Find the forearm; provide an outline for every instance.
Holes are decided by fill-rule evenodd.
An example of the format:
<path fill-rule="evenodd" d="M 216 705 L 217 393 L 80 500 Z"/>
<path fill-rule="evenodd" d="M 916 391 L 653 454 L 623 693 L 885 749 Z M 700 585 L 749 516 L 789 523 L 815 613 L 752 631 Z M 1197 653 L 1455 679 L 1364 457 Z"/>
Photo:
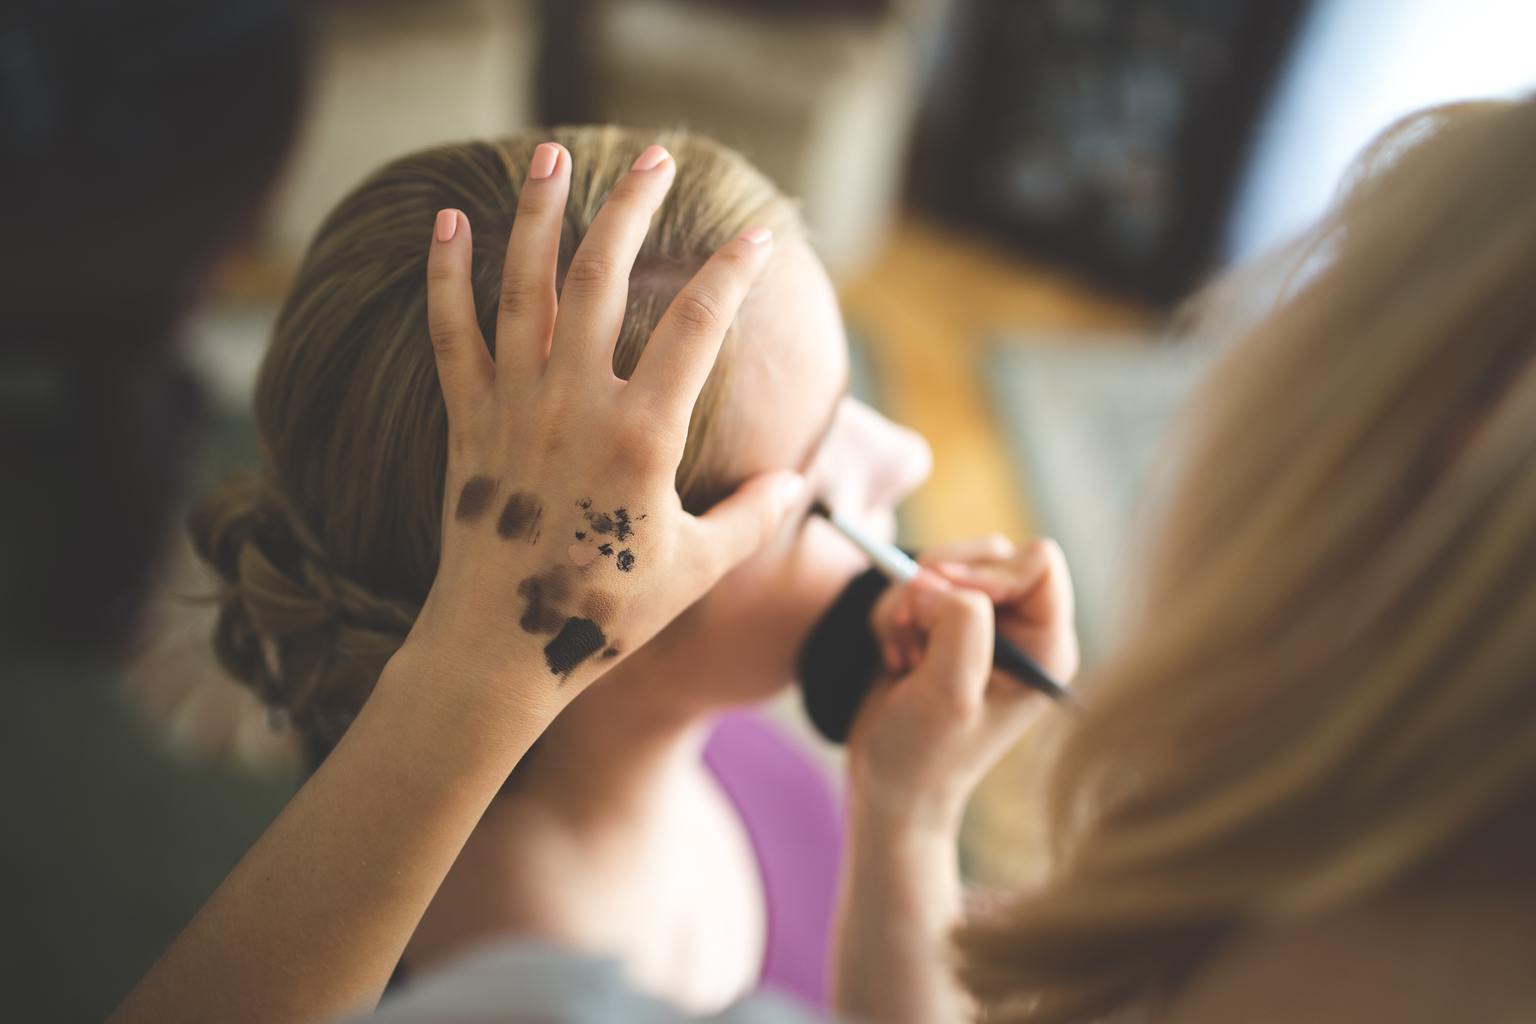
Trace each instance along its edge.
<path fill-rule="evenodd" d="M 834 979 L 834 1004 L 840 1015 L 881 1024 L 899 1024 L 906 1021 L 939 1024 L 969 1019 L 969 1005 L 953 979 L 947 938 L 962 909 L 955 833 L 916 826 L 858 808 L 855 796 L 839 912 Z"/>
<path fill-rule="evenodd" d="M 446 699 L 431 666 L 394 662 L 338 746 L 236 867 L 194 919 L 114 1013 L 114 1024 L 217 1020 L 229 1022 L 318 1021 L 373 1005 L 428 903 L 506 775 L 554 714 L 554 708 L 505 708 L 497 714 Z"/>

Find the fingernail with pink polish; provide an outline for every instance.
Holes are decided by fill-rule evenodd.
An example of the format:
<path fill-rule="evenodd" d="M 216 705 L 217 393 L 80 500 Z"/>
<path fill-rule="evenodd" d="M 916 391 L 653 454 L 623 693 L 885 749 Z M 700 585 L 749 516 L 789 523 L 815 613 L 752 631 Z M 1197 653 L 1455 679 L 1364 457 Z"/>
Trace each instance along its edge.
<path fill-rule="evenodd" d="M 772 231 L 765 227 L 754 227 L 743 232 L 739 237 L 748 242 L 755 245 L 760 245 L 769 241 L 772 237 Z"/>
<path fill-rule="evenodd" d="M 554 172 L 559 160 L 560 149 L 556 144 L 546 142 L 539 145 L 535 150 L 530 163 L 528 175 L 530 180 L 541 180 L 547 178 Z"/>
<path fill-rule="evenodd" d="M 434 231 L 437 242 L 445 243 L 452 240 L 456 233 L 457 227 L 457 211 L 450 209 L 443 209 L 437 214 Z"/>
<path fill-rule="evenodd" d="M 669 156 L 668 150 L 659 145 L 651 145 L 641 153 L 632 166 L 633 171 L 645 171 L 653 169 L 662 164 Z"/>

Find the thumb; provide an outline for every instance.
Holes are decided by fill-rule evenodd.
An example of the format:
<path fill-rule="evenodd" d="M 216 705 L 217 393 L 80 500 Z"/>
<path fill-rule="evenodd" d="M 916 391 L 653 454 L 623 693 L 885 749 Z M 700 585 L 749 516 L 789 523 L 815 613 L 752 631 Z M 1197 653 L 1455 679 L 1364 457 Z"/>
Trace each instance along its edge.
<path fill-rule="evenodd" d="M 806 485 L 802 475 L 791 471 L 773 471 L 756 475 L 696 520 L 701 536 L 694 552 L 702 561 L 711 585 L 761 548 L 776 535 L 788 514 L 804 497 Z"/>
<path fill-rule="evenodd" d="M 985 596 L 974 591 L 924 589 L 914 593 L 916 619 L 928 632 L 926 650 L 914 676 L 923 679 L 924 684 L 944 688 L 967 702 L 980 702 L 991 674 L 995 627 L 993 606 Z"/>

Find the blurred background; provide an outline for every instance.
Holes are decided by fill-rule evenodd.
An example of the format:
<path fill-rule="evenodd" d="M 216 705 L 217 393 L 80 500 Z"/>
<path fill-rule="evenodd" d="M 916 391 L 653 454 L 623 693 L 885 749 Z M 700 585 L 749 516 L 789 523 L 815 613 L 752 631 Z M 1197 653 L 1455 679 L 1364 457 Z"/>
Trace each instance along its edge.
<path fill-rule="evenodd" d="M 990 531 L 1053 535 L 1063 544 L 1078 580 L 1082 632 L 1090 663 L 1110 639 L 1131 518 L 1167 422 L 1208 361 L 1207 346 L 1179 343 L 1166 328 L 1180 301 L 1214 272 L 1279 246 L 1323 210 L 1361 145 L 1396 117 L 1434 102 L 1517 93 L 1536 85 L 1536 6 L 1524 0 L 411 0 L 336 0 L 317 6 L 311 86 L 299 144 L 261 223 L 192 323 L 187 349 L 216 404 L 194 491 L 255 459 L 248 396 L 277 305 L 319 219 L 364 175 L 390 158 L 427 145 L 543 124 L 601 122 L 696 129 L 737 148 L 801 201 L 820 250 L 839 285 L 863 397 L 932 441 L 936 472 L 903 513 L 904 540 L 914 547 Z M 196 771 L 213 762 L 253 780 L 246 808 L 253 838 L 298 780 L 291 751 L 245 692 L 219 678 L 208 654 L 209 619 L 184 597 L 206 585 L 177 551 L 131 681 L 131 693 Z M 1033 760 L 1027 750 L 1006 763 L 984 786 L 967 827 L 964 862 L 977 881 L 1026 881 L 1034 861 Z M 206 878 L 189 881 L 188 906 L 200 899 L 229 865 L 211 862 Z"/>

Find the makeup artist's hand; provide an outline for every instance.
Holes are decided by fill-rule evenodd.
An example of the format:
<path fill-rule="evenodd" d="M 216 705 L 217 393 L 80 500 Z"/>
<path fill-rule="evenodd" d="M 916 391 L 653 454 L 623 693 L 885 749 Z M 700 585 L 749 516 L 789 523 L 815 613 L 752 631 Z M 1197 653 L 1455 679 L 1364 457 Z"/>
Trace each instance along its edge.
<path fill-rule="evenodd" d="M 1034 539 L 1021 548 L 1005 537 L 995 534 L 932 547 L 918 556 L 920 564 L 951 584 L 983 593 L 995 604 L 998 631 L 1036 659 L 1055 679 L 1068 684 L 1079 669 L 1079 650 L 1074 618 L 1074 595 L 1069 569 L 1059 546 L 1050 539 Z M 888 669 L 899 674 L 909 670 L 921 652 L 920 633 L 914 627 L 907 588 L 889 588 L 872 612 Z"/>
<path fill-rule="evenodd" d="M 1035 716 L 1044 699 L 1005 679 L 991 683 L 994 618 L 990 602 L 981 593 L 954 587 L 928 573 L 901 587 L 923 645 L 912 670 L 877 682 L 861 706 L 847 742 L 852 812 L 858 817 L 879 819 L 884 825 L 948 834 L 957 830 L 964 805 L 974 787 Z"/>
<path fill-rule="evenodd" d="M 768 259 L 772 243 L 765 230 L 750 230 L 722 247 L 678 294 L 650 340 L 630 380 L 620 380 L 612 371 L 613 351 L 624 314 L 629 273 L 651 219 L 672 182 L 676 165 L 660 146 L 646 150 L 607 200 L 573 258 L 557 301 L 556 264 L 571 170 L 569 152 L 548 142 L 536 151 L 508 243 L 492 357 L 477 323 L 471 288 L 471 227 L 462 211 L 444 210 L 437 216 L 428 265 L 428 320 L 450 428 L 439 565 L 430 595 L 400 655 L 476 686 L 526 702 L 547 696 L 557 707 L 654 634 L 772 535 L 804 484 L 795 473 L 757 477 L 701 518 L 685 513 L 673 485 L 692 409 L 740 303 Z"/>
<path fill-rule="evenodd" d="M 998 627 L 1061 681 L 1069 681 L 1079 667 L 1070 577 L 1059 548 L 1051 541 L 1034 541 L 1021 550 L 995 536 L 936 548 L 924 557 L 925 572 L 909 584 L 891 588 L 876 606 L 872 624 L 894 678 L 877 684 L 856 719 L 848 743 L 852 791 L 857 811 L 941 832 L 956 831 L 966 801 L 979 780 L 1008 751 L 1047 704 L 1045 697 L 992 670 L 993 631 Z"/>

